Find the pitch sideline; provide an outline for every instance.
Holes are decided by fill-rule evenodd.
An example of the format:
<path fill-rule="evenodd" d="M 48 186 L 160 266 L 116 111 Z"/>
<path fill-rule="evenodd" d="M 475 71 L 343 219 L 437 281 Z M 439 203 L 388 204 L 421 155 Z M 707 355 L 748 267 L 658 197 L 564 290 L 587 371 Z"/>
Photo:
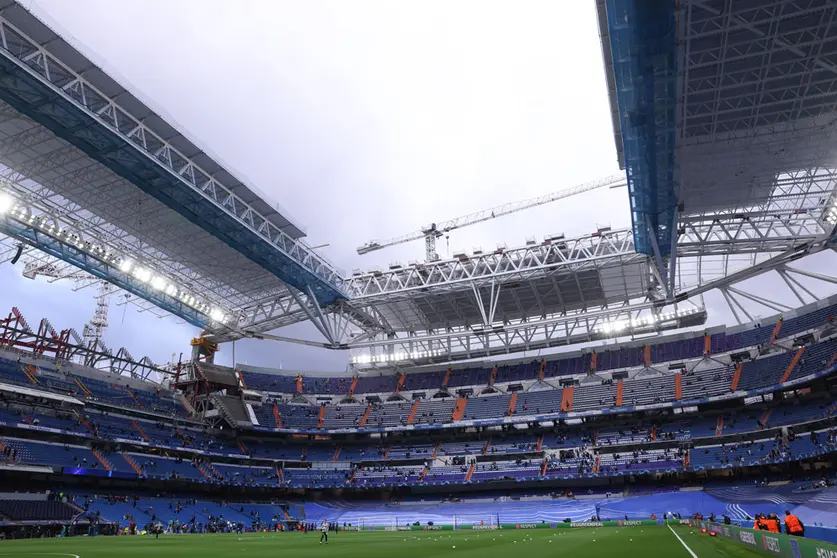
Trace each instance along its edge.
<path fill-rule="evenodd" d="M 666 525 L 683 546 L 689 553 L 691 556 L 691 558 L 698 558 L 698 557 L 692 550 L 683 540 L 672 528 L 670 525 Z"/>

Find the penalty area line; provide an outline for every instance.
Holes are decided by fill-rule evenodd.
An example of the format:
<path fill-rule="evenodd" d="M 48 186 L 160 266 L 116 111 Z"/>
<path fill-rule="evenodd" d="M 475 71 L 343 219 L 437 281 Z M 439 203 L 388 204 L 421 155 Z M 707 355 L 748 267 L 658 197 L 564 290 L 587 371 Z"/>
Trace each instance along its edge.
<path fill-rule="evenodd" d="M 689 553 L 691 556 L 691 558 L 698 558 L 697 556 L 692 550 L 683 540 L 672 528 L 670 525 L 666 525 L 672 533 Z"/>

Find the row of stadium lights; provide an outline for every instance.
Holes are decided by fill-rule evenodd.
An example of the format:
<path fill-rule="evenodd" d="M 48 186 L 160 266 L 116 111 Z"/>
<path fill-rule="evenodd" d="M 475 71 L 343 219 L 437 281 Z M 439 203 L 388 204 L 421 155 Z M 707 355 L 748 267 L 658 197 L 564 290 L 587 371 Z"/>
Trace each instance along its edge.
<path fill-rule="evenodd" d="M 605 334 L 618 333 L 622 332 L 629 328 L 636 328 L 644 326 L 652 326 L 686 316 L 699 313 L 702 309 L 694 308 L 690 308 L 667 313 L 649 317 L 619 321 L 607 322 L 597 328 L 597 332 Z M 440 356 L 444 355 L 442 351 L 420 351 L 416 352 L 396 352 L 388 354 L 372 355 L 359 355 L 350 359 L 352 364 L 362 364 L 395 362 Z"/>
<path fill-rule="evenodd" d="M 149 284 L 151 288 L 179 300 L 184 304 L 202 313 L 217 323 L 225 323 L 228 315 L 222 310 L 198 299 L 190 293 L 178 287 L 171 281 L 147 268 L 137 264 L 129 258 L 105 249 L 84 240 L 75 233 L 71 231 L 57 227 L 46 220 L 31 213 L 24 206 L 16 204 L 16 200 L 8 193 L 0 192 L 0 215 L 8 214 L 12 218 L 31 226 L 37 227 L 47 234 L 66 244 L 88 253 L 103 262 L 117 266 L 121 272 L 132 277 L 142 283 Z"/>
<path fill-rule="evenodd" d="M 443 351 L 435 351 L 394 352 L 390 354 L 372 355 L 361 355 L 351 358 L 351 362 L 355 364 L 383 363 L 388 362 L 396 362 L 441 356 L 443 355 Z"/>
<path fill-rule="evenodd" d="M 673 312 L 642 318 L 627 320 L 607 322 L 596 329 L 597 332 L 605 334 L 620 333 L 629 328 L 635 328 L 645 326 L 651 326 L 666 322 L 682 317 L 700 312 L 701 310 L 697 308 L 690 308 L 688 309 L 680 310 Z"/>

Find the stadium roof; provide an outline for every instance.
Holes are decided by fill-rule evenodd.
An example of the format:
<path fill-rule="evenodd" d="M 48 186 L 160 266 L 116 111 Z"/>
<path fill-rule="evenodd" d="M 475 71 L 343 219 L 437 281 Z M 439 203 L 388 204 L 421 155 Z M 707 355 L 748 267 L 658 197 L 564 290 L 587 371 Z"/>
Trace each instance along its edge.
<path fill-rule="evenodd" d="M 627 230 L 603 232 L 554 242 L 532 243 L 522 247 L 482 254 L 462 255 L 454 259 L 392 268 L 385 272 L 377 271 L 355 274 L 349 282 L 355 305 L 371 304 L 395 330 L 439 329 L 455 326 L 480 326 L 487 322 L 500 322 L 573 312 L 592 307 L 602 307 L 645 296 L 650 286 L 647 260 L 635 253 Z"/>
<path fill-rule="evenodd" d="M 143 99 L 138 92 L 129 90 L 113 77 L 113 71 L 106 72 L 81 45 L 59 34 L 49 26 L 56 27 L 55 22 L 49 22 L 50 26 L 14 0 L 0 1 L 0 12 L 8 23 L 41 45 L 71 71 L 83 76 L 91 87 L 101 92 L 114 101 L 131 116 L 141 122 L 148 130 L 166 141 L 176 150 L 251 206 L 269 221 L 293 238 L 305 237 L 303 229 L 276 204 L 268 201 L 265 194 L 243 179 L 240 172 L 232 171 L 229 166 L 179 128 L 170 116 L 164 115 L 162 110 L 151 108 L 152 101 Z M 24 53 L 27 48 L 26 41 L 18 41 L 7 35 L 7 48 L 14 48 L 15 43 Z"/>
<path fill-rule="evenodd" d="M 677 213 L 694 214 L 765 204 L 776 205 L 788 199 L 788 192 L 776 185 L 788 177 L 832 175 L 837 167 L 837 153 L 832 146 L 837 112 L 837 46 L 834 2 L 822 0 L 800 3 L 788 0 L 647 2 L 628 0 L 596 0 L 618 160 L 627 172 L 637 252 L 667 257 L 676 228 Z M 804 209 L 783 204 L 781 209 Z"/>
<path fill-rule="evenodd" d="M 604 332 L 625 331 L 637 335 L 702 323 L 706 315 L 700 294 L 730 285 L 772 268 L 786 272 L 794 260 L 825 247 L 837 221 L 837 164 L 832 146 L 837 82 L 831 79 L 837 60 L 831 21 L 837 6 L 818 0 L 801 7 L 793 2 L 642 2 L 635 0 L 598 0 L 597 5 L 618 156 L 627 173 L 633 223 L 632 231 L 603 229 L 571 239 L 547 239 L 518 248 L 456 255 L 453 259 L 343 275 L 304 242 L 301 229 L 225 166 L 18 3 L 0 0 L 0 172 L 0 232 L 29 246 L 27 255 L 43 265 L 76 266 L 206 330 L 221 341 L 247 336 L 286 339 L 261 333 L 302 320 L 311 320 L 326 340 L 316 346 L 377 352 L 384 363 L 418 364 L 422 358 L 467 359 L 599 339 Z M 8 242 L 0 248 L 0 259 L 12 259 L 15 248 Z"/>
<path fill-rule="evenodd" d="M 3 141 L 0 158 L 5 167 L 3 233 L 114 284 L 196 325 L 235 328 L 244 307 L 287 292 L 288 284 L 321 306 L 346 298 L 339 272 L 304 243 L 302 230 L 222 165 L 19 4 L 7 1 L 3 6 L 0 32 L 5 49 L 0 51 L 0 135 Z"/>

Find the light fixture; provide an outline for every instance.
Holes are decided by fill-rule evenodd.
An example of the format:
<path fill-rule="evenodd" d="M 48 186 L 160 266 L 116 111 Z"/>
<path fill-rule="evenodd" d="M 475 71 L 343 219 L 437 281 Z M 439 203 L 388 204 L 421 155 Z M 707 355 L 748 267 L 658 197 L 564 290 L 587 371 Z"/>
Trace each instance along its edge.
<path fill-rule="evenodd" d="M 166 280 L 159 276 L 154 276 L 151 280 L 151 286 L 156 290 L 163 290 L 167 285 Z"/>
<path fill-rule="evenodd" d="M 217 322 L 221 322 L 225 321 L 226 317 L 222 310 L 215 308 L 210 311 L 210 318 Z"/>
<path fill-rule="evenodd" d="M 5 192 L 0 192 L 0 214 L 4 214 L 12 209 L 15 201 L 12 196 Z"/>
<path fill-rule="evenodd" d="M 86 237 L 80 233 L 64 229 L 47 213 L 40 214 L 32 211 L 27 207 L 17 204 L 17 200 L 8 192 L 0 190 L 0 215 L 7 214 L 11 218 L 30 226 L 39 228 L 66 245 L 87 253 L 105 263 L 115 265 L 121 273 L 131 276 L 141 283 L 150 283 L 150 287 L 180 301 L 216 322 L 226 322 L 228 315 L 223 308 L 212 307 L 204 300 L 197 298 L 162 275 L 156 274 L 151 266 L 146 267 L 126 256 L 109 250 L 91 237 Z"/>
<path fill-rule="evenodd" d="M 141 282 L 147 282 L 152 278 L 152 273 L 150 270 L 143 268 L 136 268 L 134 271 L 134 277 Z"/>

